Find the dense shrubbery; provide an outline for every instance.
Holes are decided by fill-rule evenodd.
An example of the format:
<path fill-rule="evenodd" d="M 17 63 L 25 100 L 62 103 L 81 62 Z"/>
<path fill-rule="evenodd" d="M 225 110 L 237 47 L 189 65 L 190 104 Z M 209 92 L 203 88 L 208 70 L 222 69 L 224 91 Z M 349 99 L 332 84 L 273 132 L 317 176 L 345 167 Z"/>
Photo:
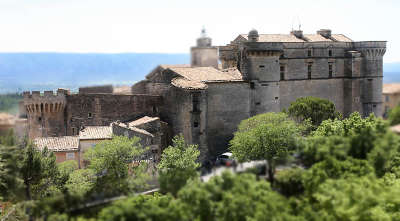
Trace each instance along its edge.
<path fill-rule="evenodd" d="M 329 108 L 316 108 L 330 112 L 317 114 L 322 121 L 317 123 L 310 133 L 303 133 L 309 118 L 304 117 L 299 121 L 293 121 L 285 113 L 270 113 L 259 115 L 243 121 L 239 126 L 231 143 L 231 151 L 241 161 L 256 159 L 268 159 L 270 174 L 276 173 L 275 179 L 266 180 L 247 173 L 236 175 L 225 173 L 206 182 L 201 182 L 196 170 L 199 165 L 196 161 L 199 153 L 195 146 L 186 145 L 182 137 L 176 137 L 173 144 L 164 152 L 159 166 L 161 188 L 163 193 L 150 196 L 134 196 L 115 202 L 89 217 L 80 217 L 78 220 L 242 220 L 400 220 L 400 170 L 400 138 L 389 130 L 389 123 L 372 115 L 364 119 L 357 112 L 344 119 L 337 118 L 330 114 L 337 112 Z M 91 166 L 87 169 L 74 171 L 75 165 L 68 163 L 57 166 L 56 183 L 48 176 L 54 172 L 47 165 L 52 165 L 52 156 L 40 154 L 38 165 L 44 162 L 45 172 L 39 174 L 40 181 L 33 184 L 32 192 L 38 190 L 36 186 L 49 185 L 46 191 L 38 195 L 36 191 L 34 196 L 45 199 L 35 207 L 41 209 L 41 215 L 50 213 L 49 220 L 68 220 L 71 216 L 66 209 L 72 205 L 73 200 L 86 200 L 94 191 L 106 192 L 99 187 L 111 188 L 112 184 L 118 187 L 122 182 L 114 183 L 117 179 L 126 175 L 117 171 L 125 171 L 125 166 L 121 164 L 111 168 L 100 162 L 115 161 L 122 156 L 113 151 L 112 146 L 118 146 L 117 142 L 92 149 L 99 155 L 91 155 L 93 162 L 97 162 L 101 166 Z M 99 184 L 96 174 L 105 169 L 109 170 L 120 168 L 101 179 L 109 185 Z M 2 153 L 2 165 L 8 166 L 12 170 L 13 166 L 4 162 L 12 162 L 13 154 Z M 0 181 L 3 186 L 21 182 L 5 175 Z M 274 171 L 279 164 L 289 164 L 298 163 L 298 166 Z M 72 199 L 56 197 L 63 195 L 58 192 L 77 197 Z M 331 107 L 329 103 L 323 101 L 324 106 Z M 106 160 L 105 155 L 114 156 Z M 16 196 L 8 195 L 10 199 Z M 109 151 L 104 152 L 107 147 Z"/>

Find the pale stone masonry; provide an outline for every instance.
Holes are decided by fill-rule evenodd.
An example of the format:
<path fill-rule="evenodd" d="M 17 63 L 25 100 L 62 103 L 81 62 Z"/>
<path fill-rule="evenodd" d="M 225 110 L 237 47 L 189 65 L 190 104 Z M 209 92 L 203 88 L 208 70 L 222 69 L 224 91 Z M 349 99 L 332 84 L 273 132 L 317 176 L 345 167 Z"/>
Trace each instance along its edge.
<path fill-rule="evenodd" d="M 191 65 L 160 65 L 147 75 L 146 79 L 133 85 L 129 94 L 115 94 L 109 86 L 94 88 L 84 88 L 80 94 L 72 95 L 62 90 L 56 95 L 39 97 L 38 92 L 26 94 L 25 100 L 30 126 L 30 136 L 42 136 L 75 135 L 81 126 L 105 126 L 117 120 L 128 125 L 120 129 L 129 129 L 129 123 L 144 116 L 157 117 L 167 124 L 160 134 L 183 134 L 187 143 L 198 144 L 201 152 L 200 161 L 212 158 L 226 150 L 240 121 L 260 113 L 280 111 L 289 107 L 290 103 L 300 97 L 309 96 L 321 97 L 332 101 L 345 117 L 356 110 L 366 117 L 371 113 L 381 117 L 383 112 L 382 97 L 382 61 L 386 48 L 386 41 L 372 41 L 356 42 L 342 34 L 333 34 L 331 30 L 323 29 L 314 34 L 304 34 L 298 29 L 286 34 L 260 34 L 255 30 L 240 35 L 225 46 L 216 47 L 211 45 L 211 39 L 203 33 L 197 41 L 197 45 L 191 49 Z M 53 105 L 53 109 L 46 109 L 46 104 Z M 218 57 L 221 64 L 218 69 Z M 38 117 L 48 122 L 40 121 Z M 54 103 L 58 104 L 54 110 Z"/>

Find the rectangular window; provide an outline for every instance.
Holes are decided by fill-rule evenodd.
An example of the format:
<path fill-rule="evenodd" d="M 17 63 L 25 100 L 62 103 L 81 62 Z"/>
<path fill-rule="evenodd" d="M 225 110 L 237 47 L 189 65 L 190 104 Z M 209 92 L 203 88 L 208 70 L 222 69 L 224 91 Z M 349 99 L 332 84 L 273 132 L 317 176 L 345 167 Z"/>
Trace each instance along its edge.
<path fill-rule="evenodd" d="M 92 113 L 90 112 L 89 111 L 88 116 L 89 119 L 92 118 Z"/>
<path fill-rule="evenodd" d="M 311 57 L 312 55 L 312 50 L 310 49 L 308 49 L 308 54 L 307 52 L 308 57 Z"/>
<path fill-rule="evenodd" d="M 308 79 L 311 79 L 312 75 L 312 63 L 308 63 Z"/>
<path fill-rule="evenodd" d="M 329 57 L 332 57 L 332 53 L 333 54 L 331 49 L 330 51 L 329 49 L 328 53 Z"/>
<path fill-rule="evenodd" d="M 193 112 L 199 112 L 200 110 L 200 104 L 199 106 L 200 100 L 199 102 L 200 93 L 193 93 L 192 96 Z"/>
<path fill-rule="evenodd" d="M 255 89 L 255 83 L 254 82 L 250 82 L 250 87 L 251 89 Z"/>
<path fill-rule="evenodd" d="M 385 95 L 385 101 L 388 102 L 389 102 L 389 95 Z"/>
<path fill-rule="evenodd" d="M 259 65 L 259 68 L 265 68 L 265 66 L 263 65 Z"/>
<path fill-rule="evenodd" d="M 193 125 L 196 129 L 199 125 L 199 123 L 198 122 L 194 122 Z"/>
<path fill-rule="evenodd" d="M 285 80 L 285 67 L 286 66 L 282 65 L 280 67 L 280 80 Z"/>
<path fill-rule="evenodd" d="M 68 152 L 70 153 L 66 153 L 66 160 L 71 160 L 75 159 L 75 153 L 73 152 Z"/>
<path fill-rule="evenodd" d="M 329 74 L 329 78 L 332 78 L 333 74 L 333 64 L 331 63 L 328 64 L 329 68 L 328 66 L 329 71 L 328 69 Z"/>

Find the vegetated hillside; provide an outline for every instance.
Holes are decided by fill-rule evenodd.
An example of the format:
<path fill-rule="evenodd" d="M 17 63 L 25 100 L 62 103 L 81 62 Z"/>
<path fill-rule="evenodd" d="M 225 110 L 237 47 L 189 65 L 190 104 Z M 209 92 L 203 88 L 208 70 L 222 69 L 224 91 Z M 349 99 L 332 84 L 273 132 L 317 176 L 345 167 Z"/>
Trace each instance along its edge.
<path fill-rule="evenodd" d="M 54 89 L 58 87 L 62 87 L 75 88 L 84 85 L 113 84 L 131 84 L 141 79 L 159 64 L 184 64 L 189 63 L 189 54 L 136 53 L 105 54 L 93 53 L 0 53 L 0 93 L 13 92 L 20 92 L 24 90 L 33 90 Z"/>
<path fill-rule="evenodd" d="M 18 112 L 18 104 L 21 99 L 22 101 L 22 95 L 20 94 L 0 94 L 0 112 L 5 112 L 13 114 L 17 114 Z"/>

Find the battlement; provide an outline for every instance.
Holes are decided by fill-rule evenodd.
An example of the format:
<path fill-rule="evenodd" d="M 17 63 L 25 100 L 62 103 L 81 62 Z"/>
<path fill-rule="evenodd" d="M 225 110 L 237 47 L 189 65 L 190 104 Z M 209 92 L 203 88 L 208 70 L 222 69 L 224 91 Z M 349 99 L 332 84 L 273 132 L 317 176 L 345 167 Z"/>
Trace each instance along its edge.
<path fill-rule="evenodd" d="M 45 91 L 42 93 L 39 91 L 33 91 L 31 92 L 27 91 L 23 92 L 24 101 L 24 105 L 28 114 L 37 113 L 45 113 L 58 112 L 63 111 L 66 104 L 66 95 L 69 95 L 69 90 L 62 89 L 58 89 L 56 93 L 52 91 Z"/>

